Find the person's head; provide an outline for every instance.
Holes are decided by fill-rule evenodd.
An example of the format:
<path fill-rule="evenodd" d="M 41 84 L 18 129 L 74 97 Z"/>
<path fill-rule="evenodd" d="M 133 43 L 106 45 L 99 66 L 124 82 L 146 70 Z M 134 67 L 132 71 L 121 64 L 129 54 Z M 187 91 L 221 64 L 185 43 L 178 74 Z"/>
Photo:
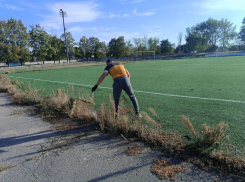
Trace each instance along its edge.
<path fill-rule="evenodd" d="M 113 62 L 111 59 L 108 59 L 106 62 L 107 66 L 108 65 Z"/>

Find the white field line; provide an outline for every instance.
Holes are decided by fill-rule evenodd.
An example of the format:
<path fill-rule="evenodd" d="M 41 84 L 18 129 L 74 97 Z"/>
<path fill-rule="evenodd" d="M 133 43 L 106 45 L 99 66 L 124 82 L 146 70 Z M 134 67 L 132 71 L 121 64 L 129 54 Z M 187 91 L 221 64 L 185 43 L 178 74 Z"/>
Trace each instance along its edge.
<path fill-rule="evenodd" d="M 240 103 L 244 103 L 245 105 L 245 101 L 229 100 L 221 99 L 209 98 L 199 97 L 189 96 L 177 95 L 169 94 L 159 93 L 153 92 L 141 91 L 134 90 L 134 92 L 149 94 L 156 95 L 160 95 L 172 97 L 186 98 L 193 99 L 205 100 L 218 101 L 225 102 Z M 89 87 L 93 87 L 93 85 L 80 84 L 67 82 L 54 81 L 50 80 L 46 80 L 31 78 L 20 77 L 8 76 L 14 78 L 18 78 L 30 80 L 34 80 L 46 82 L 56 83 L 67 84 L 81 86 Z M 98 88 L 108 89 L 112 90 L 112 88 L 108 87 L 100 87 Z"/>

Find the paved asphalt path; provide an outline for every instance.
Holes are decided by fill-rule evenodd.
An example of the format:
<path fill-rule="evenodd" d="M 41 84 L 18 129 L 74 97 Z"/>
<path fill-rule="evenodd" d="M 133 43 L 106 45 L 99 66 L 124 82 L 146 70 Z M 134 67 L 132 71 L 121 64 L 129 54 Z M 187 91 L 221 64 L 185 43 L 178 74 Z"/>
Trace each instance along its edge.
<path fill-rule="evenodd" d="M 11 105 L 11 101 L 6 93 L 0 93 L 0 168 L 9 167 L 9 169 L 0 172 L 0 182 L 7 182 L 11 181 L 18 182 L 97 182 L 101 181 L 108 182 L 129 182 L 127 181 L 141 182 L 170 181 L 168 180 L 161 180 L 151 173 L 150 169 L 155 158 L 167 158 L 174 164 L 182 164 L 187 168 L 187 172 L 181 173 L 175 176 L 176 181 L 215 181 L 220 176 L 215 172 L 206 172 L 191 164 L 177 159 L 168 158 L 168 155 L 157 151 L 153 151 L 142 143 L 129 142 L 125 141 L 121 138 L 116 138 L 106 134 L 96 131 L 94 126 L 86 127 L 69 131 L 60 131 L 54 130 L 54 125 L 46 122 L 31 113 L 26 106 L 24 107 Z M 129 146 L 134 146 L 137 144 L 145 147 L 142 154 L 138 156 L 127 156 L 125 152 Z M 222 177 L 221 180 L 226 181 L 236 181 L 232 178 L 226 177 Z M 68 142 L 71 145 L 64 145 Z M 10 166 L 16 166 L 11 168 Z"/>

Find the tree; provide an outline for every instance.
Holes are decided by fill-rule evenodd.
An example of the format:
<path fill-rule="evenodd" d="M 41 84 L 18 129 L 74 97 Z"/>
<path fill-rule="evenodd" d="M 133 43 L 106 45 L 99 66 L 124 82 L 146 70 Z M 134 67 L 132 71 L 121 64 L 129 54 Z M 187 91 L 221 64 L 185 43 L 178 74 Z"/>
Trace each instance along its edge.
<path fill-rule="evenodd" d="M 45 30 L 38 24 L 37 25 L 29 26 L 32 28 L 29 32 L 30 38 L 30 42 L 29 40 L 32 50 L 32 54 L 33 58 L 37 58 L 39 60 L 43 61 L 43 65 L 45 60 L 48 53 L 49 48 L 50 50 L 50 45 L 49 40 L 51 36 L 49 36 Z"/>
<path fill-rule="evenodd" d="M 125 56 L 130 57 L 128 56 L 132 56 L 134 51 L 133 48 L 133 43 L 132 45 L 131 40 L 129 40 L 125 42 L 126 44 L 125 52 Z"/>
<path fill-rule="evenodd" d="M 78 47 L 74 47 L 74 55 L 76 59 L 83 58 L 85 56 L 82 48 L 80 46 Z"/>
<path fill-rule="evenodd" d="M 65 46 L 64 42 L 55 35 L 53 36 L 51 36 L 49 40 L 50 47 L 49 48 L 47 55 L 48 58 L 54 60 L 54 65 L 55 63 L 55 61 L 58 60 L 60 64 L 60 59 L 65 56 L 65 51 L 64 53 L 65 47 Z"/>
<path fill-rule="evenodd" d="M 236 51 L 245 50 L 245 46 L 242 40 L 241 39 L 240 35 L 238 34 L 240 33 L 236 33 L 235 39 L 234 37 L 232 44 L 229 46 L 229 50 L 232 51 Z"/>
<path fill-rule="evenodd" d="M 166 40 L 162 40 L 160 44 L 161 53 L 163 54 L 167 54 L 168 53 L 173 54 L 174 52 L 174 47 L 173 49 L 174 45 L 175 44 L 170 44 L 172 43 L 167 40 L 169 39 L 164 39 Z"/>
<path fill-rule="evenodd" d="M 103 54 L 102 58 L 105 57 L 109 57 L 109 49 L 108 44 L 107 46 L 105 42 L 101 42 L 102 45 L 101 50 L 102 54 Z"/>
<path fill-rule="evenodd" d="M 239 34 L 241 41 L 245 42 L 245 17 L 244 17 L 241 28 L 239 29 L 241 29 L 239 33 Z"/>
<path fill-rule="evenodd" d="M 236 26 L 233 26 L 233 23 L 230 23 L 227 19 L 223 19 L 219 21 L 220 32 L 221 40 L 221 44 L 224 51 L 225 49 L 225 48 L 229 46 L 230 41 L 234 39 L 236 35 Z"/>
<path fill-rule="evenodd" d="M 215 51 L 217 46 L 216 45 L 221 39 L 221 34 L 220 30 L 219 21 L 211 18 L 208 19 L 208 20 L 199 24 L 195 27 L 195 30 L 203 37 L 201 38 L 207 39 L 207 43 L 211 46 L 211 51 Z"/>
<path fill-rule="evenodd" d="M 144 51 L 145 50 L 147 50 L 148 44 L 147 34 L 146 36 L 145 34 L 143 38 L 142 39 L 142 43 Z"/>
<path fill-rule="evenodd" d="M 0 21 L 0 62 L 4 62 L 8 60 L 11 56 L 11 53 L 10 48 L 11 50 L 9 43 L 9 38 L 8 40 L 9 34 L 7 33 L 8 29 L 7 24 L 5 20 L 1 20 L 3 21 Z"/>
<path fill-rule="evenodd" d="M 193 28 L 187 28 L 186 31 L 187 32 L 186 39 L 186 43 L 185 48 L 186 48 L 188 52 L 197 52 L 195 51 L 199 52 L 207 50 L 207 48 L 210 46 L 206 43 L 208 42 L 207 38 L 203 37 L 202 34 L 197 31 L 196 32 L 196 27 L 191 27 Z"/>
<path fill-rule="evenodd" d="M 7 22 L 4 20 L 0 21 L 0 51 L 0 62 L 5 62 L 9 65 L 10 61 L 13 62 L 21 62 L 21 66 L 24 61 L 24 60 L 29 61 L 29 57 L 30 53 L 29 54 L 28 34 L 26 28 L 21 21 L 21 20 L 18 21 L 12 18 L 10 18 Z"/>
<path fill-rule="evenodd" d="M 87 36 L 83 36 L 81 39 L 80 37 L 79 46 L 81 50 L 79 51 L 83 52 L 83 58 L 87 58 L 86 57 L 88 58 L 90 47 L 89 49 L 88 40 L 86 37 Z"/>
<path fill-rule="evenodd" d="M 88 57 L 90 57 L 94 56 L 96 60 L 97 59 L 98 59 L 99 56 L 100 58 L 100 49 L 102 45 L 100 44 L 99 39 L 94 37 L 90 37 L 88 40 L 89 54 L 90 56 Z"/>
<path fill-rule="evenodd" d="M 24 62 L 26 62 L 30 61 L 30 55 L 29 46 L 30 48 L 29 41 L 29 35 L 27 31 L 27 27 L 25 27 L 21 20 L 19 20 L 17 26 L 17 31 L 16 35 L 17 41 L 17 45 L 18 45 L 20 49 L 19 53 L 18 53 L 20 58 L 21 64 L 22 66 Z"/>
<path fill-rule="evenodd" d="M 120 37 L 116 39 L 116 38 L 111 39 L 111 41 L 109 43 L 109 54 L 112 55 L 118 59 L 125 56 L 125 53 L 126 45 L 124 41 L 124 37 L 122 36 L 120 36 Z"/>
<path fill-rule="evenodd" d="M 157 37 L 153 38 L 149 38 L 148 41 L 148 46 L 149 46 L 148 50 L 151 51 L 155 51 L 157 54 L 159 50 L 158 51 L 159 47 L 158 45 L 159 43 L 159 38 L 155 38 Z"/>
<path fill-rule="evenodd" d="M 66 38 L 68 50 L 69 61 L 70 63 L 70 58 L 73 54 L 74 56 L 74 46 L 76 45 L 75 40 L 73 37 L 71 32 L 66 32 Z M 64 32 L 61 36 L 61 38 L 65 43 L 65 35 Z"/>
<path fill-rule="evenodd" d="M 177 52 L 181 52 L 181 46 L 183 35 L 182 31 L 180 34 L 179 32 L 179 35 L 177 37 L 178 43 L 178 47 L 179 51 Z"/>

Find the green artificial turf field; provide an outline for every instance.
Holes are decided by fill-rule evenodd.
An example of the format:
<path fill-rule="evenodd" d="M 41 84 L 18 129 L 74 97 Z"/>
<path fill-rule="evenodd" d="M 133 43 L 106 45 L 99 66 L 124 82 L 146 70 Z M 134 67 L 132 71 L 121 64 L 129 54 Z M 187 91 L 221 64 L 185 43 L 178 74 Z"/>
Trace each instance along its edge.
<path fill-rule="evenodd" d="M 221 122 L 229 124 L 228 136 L 230 136 L 230 143 L 240 147 L 244 146 L 245 136 L 245 75 L 245 57 L 219 57 L 215 58 L 207 58 L 151 61 L 126 63 L 125 66 L 129 71 L 131 75 L 131 82 L 140 106 L 141 111 L 146 111 L 150 116 L 149 108 L 153 108 L 161 119 L 161 123 L 166 130 L 170 130 L 184 134 L 191 135 L 184 126 L 181 120 L 180 116 L 184 114 L 188 117 L 197 131 L 201 132 L 202 128 L 202 124 L 206 123 L 207 125 L 214 126 Z M 44 94 L 52 94 L 51 90 L 55 90 L 58 88 L 69 88 L 69 83 L 74 83 L 75 92 L 91 94 L 91 89 L 103 72 L 104 64 L 100 66 L 81 67 L 65 69 L 41 71 L 18 73 L 8 75 L 12 77 L 26 78 L 22 81 L 33 81 L 35 78 L 35 86 L 39 88 L 41 87 L 46 89 Z M 112 79 L 109 75 L 99 87 L 94 94 L 94 100 L 96 104 L 96 108 L 103 102 L 108 102 L 109 95 L 112 95 Z"/>

